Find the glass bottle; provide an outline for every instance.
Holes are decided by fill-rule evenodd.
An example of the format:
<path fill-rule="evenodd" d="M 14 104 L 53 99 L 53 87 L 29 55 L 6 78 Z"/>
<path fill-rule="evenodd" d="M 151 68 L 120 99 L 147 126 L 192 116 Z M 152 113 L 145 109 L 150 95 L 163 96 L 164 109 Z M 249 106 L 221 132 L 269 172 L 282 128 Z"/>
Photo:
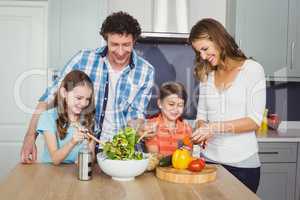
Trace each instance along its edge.
<path fill-rule="evenodd" d="M 261 125 L 258 130 L 258 132 L 257 130 L 258 134 L 262 135 L 266 135 L 268 132 L 268 118 L 267 120 L 268 109 L 265 109 L 263 116 L 263 119 Z"/>

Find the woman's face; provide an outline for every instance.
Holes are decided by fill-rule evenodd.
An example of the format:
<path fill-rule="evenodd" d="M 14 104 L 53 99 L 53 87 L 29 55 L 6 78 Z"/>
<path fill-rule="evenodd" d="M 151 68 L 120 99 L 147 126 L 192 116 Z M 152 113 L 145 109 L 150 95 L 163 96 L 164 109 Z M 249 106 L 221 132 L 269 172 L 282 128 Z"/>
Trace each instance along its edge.
<path fill-rule="evenodd" d="M 65 91 L 65 95 L 67 105 L 68 113 L 74 115 L 79 115 L 89 104 L 91 99 L 92 91 L 87 85 L 80 85 L 75 87 L 70 91 L 69 92 Z"/>
<path fill-rule="evenodd" d="M 176 95 L 177 94 L 172 94 L 162 99 L 164 100 L 158 100 L 158 105 L 164 118 L 165 119 L 170 122 L 174 122 L 175 121 L 182 115 L 184 108 L 184 100 Z"/>
<path fill-rule="evenodd" d="M 201 59 L 208 61 L 212 66 L 218 66 L 216 65 L 220 64 L 220 52 L 215 43 L 208 39 L 199 39 L 194 42 L 192 42 L 192 45 L 194 49 L 196 49 L 197 52 L 199 52 Z"/>

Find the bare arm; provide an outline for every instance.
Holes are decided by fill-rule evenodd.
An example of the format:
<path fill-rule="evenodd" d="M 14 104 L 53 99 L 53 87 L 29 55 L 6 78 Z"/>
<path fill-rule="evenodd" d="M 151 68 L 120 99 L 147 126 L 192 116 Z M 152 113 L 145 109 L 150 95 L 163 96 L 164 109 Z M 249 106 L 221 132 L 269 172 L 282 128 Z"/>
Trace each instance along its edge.
<path fill-rule="evenodd" d="M 206 126 L 206 122 L 203 120 L 197 120 L 195 124 L 195 129 Z"/>
<path fill-rule="evenodd" d="M 198 120 L 196 123 L 196 128 L 197 128 L 193 133 L 192 135 L 192 139 L 194 143 L 199 143 L 203 145 L 206 145 L 208 139 L 209 140 L 215 134 L 232 133 L 239 134 L 243 134 L 243 133 L 257 130 L 259 127 L 254 120 L 251 119 L 247 117 L 243 118 L 240 118 L 240 119 L 221 122 L 205 123 L 204 121 Z"/>
<path fill-rule="evenodd" d="M 213 131 L 211 132 L 220 133 L 228 132 L 232 133 L 239 134 L 252 131 L 256 131 L 259 127 L 251 118 L 247 117 L 243 118 L 238 119 L 222 122 L 208 123 L 209 128 Z"/>
<path fill-rule="evenodd" d="M 72 139 L 67 143 L 65 145 L 58 149 L 56 135 L 47 131 L 44 132 L 44 138 L 46 143 L 48 147 L 49 152 L 54 165 L 59 165 L 68 155 L 77 144 L 84 139 L 84 133 L 80 131 L 77 129 L 74 133 Z"/>
<path fill-rule="evenodd" d="M 36 147 L 35 142 L 37 136 L 36 131 L 36 127 L 41 113 L 46 110 L 50 107 L 52 107 L 52 104 L 48 104 L 45 102 L 39 102 L 33 114 L 28 127 L 26 134 L 24 138 L 23 143 L 21 150 L 21 162 L 25 164 L 30 164 L 36 161 L 37 157 L 37 151 Z"/>

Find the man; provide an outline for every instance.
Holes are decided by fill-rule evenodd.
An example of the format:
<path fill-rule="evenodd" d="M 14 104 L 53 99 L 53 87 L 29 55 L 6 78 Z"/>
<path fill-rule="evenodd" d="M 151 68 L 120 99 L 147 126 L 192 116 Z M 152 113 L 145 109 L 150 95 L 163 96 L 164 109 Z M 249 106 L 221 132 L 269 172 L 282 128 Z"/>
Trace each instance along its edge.
<path fill-rule="evenodd" d="M 49 108 L 53 103 L 53 97 L 64 76 L 72 70 L 80 70 L 88 74 L 94 84 L 96 109 L 95 122 L 95 131 L 101 133 L 100 139 L 106 141 L 112 138 L 118 129 L 125 127 L 126 125 L 136 121 L 141 122 L 144 117 L 144 113 L 151 97 L 151 91 L 154 81 L 154 68 L 146 61 L 137 55 L 133 48 L 135 42 L 142 32 L 138 21 L 128 14 L 123 12 L 118 12 L 112 14 L 105 19 L 102 25 L 100 33 L 107 43 L 106 47 L 90 50 L 84 49 L 74 56 L 62 70 L 59 76 L 47 90 L 40 99 L 32 118 L 27 132 L 23 142 L 23 146 L 21 150 L 21 159 L 22 163 L 31 163 L 35 161 L 37 153 L 35 142 L 37 136 L 35 129 L 41 112 Z"/>

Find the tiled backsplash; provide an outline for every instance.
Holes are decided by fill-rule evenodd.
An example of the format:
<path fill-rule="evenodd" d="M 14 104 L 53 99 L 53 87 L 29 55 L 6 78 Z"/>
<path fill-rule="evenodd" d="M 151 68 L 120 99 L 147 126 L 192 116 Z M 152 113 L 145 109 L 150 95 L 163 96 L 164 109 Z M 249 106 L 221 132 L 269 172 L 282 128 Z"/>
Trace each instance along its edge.
<path fill-rule="evenodd" d="M 190 46 L 182 44 L 142 44 L 138 43 L 136 46 L 137 51 L 155 67 L 156 72 L 155 77 L 156 86 L 154 90 L 154 94 L 149 107 L 149 114 L 154 113 L 158 111 L 156 104 L 156 99 L 159 85 L 166 81 L 178 81 L 183 83 L 188 91 L 189 98 L 186 111 L 184 117 L 190 119 L 195 119 L 196 113 L 198 90 L 198 84 L 193 75 L 194 52 Z M 267 107 L 270 113 L 277 113 L 285 121 L 300 121 L 300 82 L 276 82 L 272 81 L 267 83 Z"/>

